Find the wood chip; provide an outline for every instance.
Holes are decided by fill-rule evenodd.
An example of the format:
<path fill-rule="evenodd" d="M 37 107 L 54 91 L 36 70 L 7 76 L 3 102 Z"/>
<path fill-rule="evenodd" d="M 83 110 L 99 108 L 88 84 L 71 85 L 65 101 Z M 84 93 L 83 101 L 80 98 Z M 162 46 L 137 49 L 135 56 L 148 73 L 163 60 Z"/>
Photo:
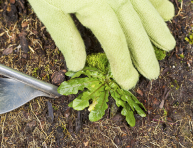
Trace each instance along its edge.
<path fill-rule="evenodd" d="M 15 4 L 15 0 L 10 0 L 11 5 L 12 4 Z"/>
<path fill-rule="evenodd" d="M 141 89 L 139 87 L 137 90 L 137 93 L 141 95 L 142 97 L 143 95 L 143 93 Z"/>
<path fill-rule="evenodd" d="M 22 28 L 23 28 L 28 26 L 28 22 L 24 22 L 21 24 Z"/>
<path fill-rule="evenodd" d="M 83 142 L 85 147 L 89 146 L 88 145 L 88 140 L 87 142 Z"/>
<path fill-rule="evenodd" d="M 23 51 L 26 53 L 29 51 L 28 42 L 26 38 L 27 33 L 24 31 L 22 31 L 19 35 L 20 40 L 20 44 Z"/>
<path fill-rule="evenodd" d="M 164 105 L 165 100 L 163 99 L 160 104 L 159 107 L 160 108 L 162 109 Z"/>
<path fill-rule="evenodd" d="M 13 51 L 13 46 L 10 47 L 10 46 L 3 51 L 3 55 L 8 55 L 12 53 Z"/>

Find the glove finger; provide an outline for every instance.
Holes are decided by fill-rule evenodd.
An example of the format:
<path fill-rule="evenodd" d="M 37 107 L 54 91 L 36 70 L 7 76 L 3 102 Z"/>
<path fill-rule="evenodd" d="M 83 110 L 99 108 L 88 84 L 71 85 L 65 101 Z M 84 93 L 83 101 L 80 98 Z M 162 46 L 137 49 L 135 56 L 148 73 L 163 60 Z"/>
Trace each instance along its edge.
<path fill-rule="evenodd" d="M 149 0 L 152 4 L 157 10 L 161 16 L 165 21 L 167 21 L 173 18 L 174 17 L 175 9 L 174 11 L 174 6 L 170 1 L 166 0 Z"/>
<path fill-rule="evenodd" d="M 135 10 L 138 14 L 145 29 L 150 39 L 157 47 L 166 51 L 169 51 L 173 49 L 176 43 L 174 38 L 171 34 L 166 24 L 162 18 L 157 11 L 150 2 L 149 0 L 130 0 Z"/>
<path fill-rule="evenodd" d="M 142 75 L 149 79 L 154 79 L 158 77 L 159 75 L 160 70 L 158 62 L 155 55 L 154 50 L 147 34 L 136 11 L 134 10 L 132 5 L 129 1 L 121 6 L 112 6 L 115 10 L 118 18 L 126 37 L 127 42 L 130 52 L 132 60 L 135 66 Z"/>
<path fill-rule="evenodd" d="M 136 70 L 133 66 L 130 57 L 130 53 L 129 53 L 125 37 L 120 25 L 114 12 L 110 6 L 106 4 L 101 4 L 97 2 L 98 3 L 93 3 L 93 5 L 89 5 L 89 7 L 85 7 L 77 12 L 76 16 L 84 26 L 88 27 L 95 35 L 98 39 L 102 46 L 106 54 L 110 64 L 112 73 L 114 78 L 117 82 L 122 88 L 127 90 L 135 86 L 138 80 L 138 74 Z"/>
<path fill-rule="evenodd" d="M 68 69 L 72 71 L 78 71 L 82 69 L 84 67 L 86 59 L 86 53 L 84 44 L 82 39 L 72 19 L 69 14 L 66 14 L 57 8 L 53 6 L 42 0 L 41 1 L 29 0 L 29 1 L 33 8 L 36 13 L 42 22 L 43 22 L 56 44 L 63 54 L 65 58 Z"/>

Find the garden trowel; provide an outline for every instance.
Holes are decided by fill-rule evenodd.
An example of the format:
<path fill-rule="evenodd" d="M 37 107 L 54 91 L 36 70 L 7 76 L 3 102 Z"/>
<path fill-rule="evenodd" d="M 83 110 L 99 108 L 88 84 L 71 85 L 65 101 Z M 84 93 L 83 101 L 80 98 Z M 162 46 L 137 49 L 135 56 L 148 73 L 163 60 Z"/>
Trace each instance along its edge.
<path fill-rule="evenodd" d="M 0 65 L 0 74 L 9 78 L 0 78 L 0 114 L 2 114 L 13 110 L 23 105 L 33 99 L 39 96 L 44 96 L 52 98 L 57 98 L 62 95 L 60 95 L 57 91 L 57 86 L 55 86 L 49 83 L 42 81 L 30 76 L 13 69 L 8 67 L 1 64 Z"/>

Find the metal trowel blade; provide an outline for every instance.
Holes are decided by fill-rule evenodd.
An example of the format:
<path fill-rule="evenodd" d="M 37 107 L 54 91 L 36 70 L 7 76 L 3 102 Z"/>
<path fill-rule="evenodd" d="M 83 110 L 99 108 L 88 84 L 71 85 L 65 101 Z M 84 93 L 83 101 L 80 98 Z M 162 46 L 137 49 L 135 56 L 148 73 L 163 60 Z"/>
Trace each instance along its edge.
<path fill-rule="evenodd" d="M 33 99 L 39 96 L 45 96 L 50 97 L 50 95 L 43 92 L 27 85 L 18 81 L 14 80 L 15 79 L 4 78 L 0 78 L 0 114 L 2 114 L 13 110 L 23 105 Z"/>

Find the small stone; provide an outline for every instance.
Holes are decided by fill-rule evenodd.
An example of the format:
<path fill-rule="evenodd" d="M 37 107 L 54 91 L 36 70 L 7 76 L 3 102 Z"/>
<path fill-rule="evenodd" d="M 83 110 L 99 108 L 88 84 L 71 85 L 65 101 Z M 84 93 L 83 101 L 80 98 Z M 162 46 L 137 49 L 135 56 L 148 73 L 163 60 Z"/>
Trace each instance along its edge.
<path fill-rule="evenodd" d="M 65 82 L 65 76 L 63 72 L 61 71 L 59 72 L 54 72 L 51 77 L 52 81 L 52 84 L 59 86 L 64 80 Z"/>

